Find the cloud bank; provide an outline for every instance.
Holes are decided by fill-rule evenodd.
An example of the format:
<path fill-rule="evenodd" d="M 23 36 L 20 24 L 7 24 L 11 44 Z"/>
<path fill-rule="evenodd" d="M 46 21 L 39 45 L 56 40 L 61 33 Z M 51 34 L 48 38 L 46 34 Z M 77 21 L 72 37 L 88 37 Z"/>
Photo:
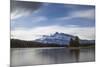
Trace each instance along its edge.
<path fill-rule="evenodd" d="M 39 9 L 42 4 L 43 3 L 38 2 L 32 2 L 26 1 L 22 1 L 18 0 L 20 1 L 16 0 L 11 0 L 11 6 L 10 4 L 11 12 L 11 20 L 14 19 L 16 19 L 23 16 L 27 15 L 32 14 L 32 12 L 38 9 L 38 7 Z"/>
<path fill-rule="evenodd" d="M 42 36 L 40 35 L 48 35 L 52 34 L 56 32 L 60 32 L 73 35 L 78 36 L 80 37 L 78 38 L 91 40 L 95 39 L 95 28 L 90 28 L 92 27 L 88 28 L 82 28 L 71 26 L 73 27 L 67 27 L 53 26 L 48 26 L 46 27 L 41 27 L 30 29 L 17 28 L 16 30 L 11 31 L 12 38 L 20 39 L 25 40 L 34 40 L 40 37 Z"/>

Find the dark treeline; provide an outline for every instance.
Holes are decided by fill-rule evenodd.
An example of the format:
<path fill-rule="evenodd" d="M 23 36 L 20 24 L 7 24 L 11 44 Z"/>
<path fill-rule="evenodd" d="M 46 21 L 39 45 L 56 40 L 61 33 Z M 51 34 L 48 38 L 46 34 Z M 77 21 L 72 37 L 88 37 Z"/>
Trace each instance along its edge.
<path fill-rule="evenodd" d="M 92 43 L 88 44 L 80 44 L 79 47 L 92 47 L 90 46 L 95 47 L 95 43 Z"/>
<path fill-rule="evenodd" d="M 75 39 L 74 41 L 71 37 L 70 41 L 70 45 L 68 46 L 73 47 L 89 47 L 94 46 L 95 48 L 95 42 L 93 43 L 82 43 L 84 44 L 80 43 L 82 44 L 79 43 L 80 40 L 76 35 Z"/>
<path fill-rule="evenodd" d="M 27 41 L 15 39 L 11 39 L 10 42 L 11 40 L 11 48 L 25 48 L 23 47 L 27 48 L 25 47 L 29 48 L 27 47 L 85 47 L 94 46 L 95 48 L 95 43 L 81 44 L 79 42 L 79 38 L 77 36 L 74 41 L 71 37 L 71 39 L 69 45 L 69 46 L 67 45 L 69 44 L 64 45 L 52 44 L 46 43 L 46 44 L 32 41 Z"/>
<path fill-rule="evenodd" d="M 45 44 L 37 42 L 31 41 L 27 41 L 15 39 L 11 39 L 11 48 L 21 48 L 28 47 L 26 48 L 31 47 L 66 47 L 66 45 L 60 46 L 62 45 L 52 44 Z"/>

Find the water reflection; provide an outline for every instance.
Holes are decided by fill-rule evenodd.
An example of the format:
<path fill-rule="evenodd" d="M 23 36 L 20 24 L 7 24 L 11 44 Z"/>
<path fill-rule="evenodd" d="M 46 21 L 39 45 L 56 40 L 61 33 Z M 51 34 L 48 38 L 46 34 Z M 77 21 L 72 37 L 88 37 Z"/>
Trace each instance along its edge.
<path fill-rule="evenodd" d="M 75 49 L 61 48 L 57 47 L 59 48 L 12 48 L 11 51 L 11 66 L 21 66 L 32 65 L 47 64 L 52 64 L 67 63 L 77 62 L 84 61 L 94 61 L 95 56 L 94 49 L 89 50 L 91 49 L 82 49 L 78 50 L 80 49 Z"/>
<path fill-rule="evenodd" d="M 80 53 L 80 49 L 70 49 L 70 52 L 71 56 L 75 56 L 76 63 L 77 62 L 79 62 Z"/>

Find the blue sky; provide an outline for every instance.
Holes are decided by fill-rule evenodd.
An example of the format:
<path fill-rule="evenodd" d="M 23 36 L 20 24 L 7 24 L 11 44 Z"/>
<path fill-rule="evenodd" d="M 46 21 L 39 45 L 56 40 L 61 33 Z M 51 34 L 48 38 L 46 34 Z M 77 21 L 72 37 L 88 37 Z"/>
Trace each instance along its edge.
<path fill-rule="evenodd" d="M 21 5 L 22 6 L 18 6 L 18 7 L 15 5 L 17 8 L 16 7 L 15 11 L 11 12 L 11 33 L 13 36 L 14 37 L 20 39 L 32 40 L 34 35 L 35 38 L 37 34 L 38 35 L 46 35 L 51 34 L 55 32 L 62 32 L 68 34 L 76 35 L 80 37 L 82 39 L 95 39 L 95 6 L 85 5 L 79 5 L 65 4 L 49 3 L 40 3 L 39 7 L 36 8 L 38 9 L 32 9 L 35 7 L 30 7 L 30 5 L 25 6 L 25 4 Z M 26 37 L 20 34 L 25 33 L 23 34 L 28 36 Z M 23 6 L 24 8 L 20 7 Z M 29 9 L 26 8 L 28 7 Z M 14 9 L 13 7 L 12 9 Z M 28 32 L 30 33 L 27 33 Z"/>

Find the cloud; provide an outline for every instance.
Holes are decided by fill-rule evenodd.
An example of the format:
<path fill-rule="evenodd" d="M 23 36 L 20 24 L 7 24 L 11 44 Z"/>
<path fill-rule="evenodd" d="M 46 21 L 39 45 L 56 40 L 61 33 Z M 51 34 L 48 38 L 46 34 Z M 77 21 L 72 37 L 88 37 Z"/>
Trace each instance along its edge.
<path fill-rule="evenodd" d="M 44 16 L 34 16 L 32 20 L 35 24 L 36 23 L 48 20 L 48 18 Z"/>
<path fill-rule="evenodd" d="M 23 1 L 19 1 L 11 0 L 11 7 L 10 5 L 11 9 L 11 20 L 14 19 L 20 18 L 21 16 L 25 16 L 31 14 L 32 14 L 32 12 L 38 9 L 39 9 L 42 4 L 43 3 L 37 2 L 33 2 Z"/>
<path fill-rule="evenodd" d="M 48 18 L 44 16 L 32 16 L 30 17 L 29 15 L 28 17 L 24 17 L 20 19 L 10 21 L 12 22 L 11 25 L 11 30 L 13 30 L 19 27 L 28 28 L 33 28 L 43 26 L 49 25 L 48 24 L 47 20 L 48 22 Z M 17 16 L 18 16 L 18 15 L 17 14 Z M 20 16 L 20 15 L 19 14 L 19 16 Z"/>
<path fill-rule="evenodd" d="M 87 10 L 83 10 L 71 12 L 68 16 L 58 18 L 58 20 L 67 20 L 75 18 L 83 18 L 91 20 L 94 20 L 95 18 L 95 10 L 93 9 L 89 9 Z"/>
<path fill-rule="evenodd" d="M 12 34 L 11 38 L 13 38 L 25 40 L 33 40 L 38 38 L 42 36 L 40 35 L 48 35 L 52 34 L 56 32 L 63 32 L 64 33 L 73 35 L 78 36 L 82 39 L 86 39 L 90 40 L 95 39 L 95 28 L 93 27 L 88 28 L 90 27 L 85 28 L 87 27 L 83 28 L 77 27 L 69 27 L 71 26 L 67 27 L 55 26 L 44 26 L 46 27 L 41 27 L 29 29 L 21 28 L 16 28 L 16 29 L 11 31 L 11 36 Z"/>
<path fill-rule="evenodd" d="M 74 15 L 72 12 L 72 16 L 73 15 L 76 17 L 84 18 L 91 19 L 95 19 L 95 10 L 94 9 L 90 9 L 90 10 L 79 11 L 74 13 Z"/>
<path fill-rule="evenodd" d="M 28 11 L 24 12 L 24 10 L 20 11 L 20 12 L 17 10 L 12 13 L 11 14 L 11 20 L 17 19 L 23 16 L 28 16 L 30 13 Z"/>
<path fill-rule="evenodd" d="M 23 27 L 31 28 L 41 26 L 57 25 L 65 26 L 68 25 L 75 25 L 85 27 L 92 26 L 96 25 L 94 24 L 94 20 L 92 19 L 96 19 L 93 17 L 95 17 L 95 13 L 94 13 L 95 11 L 93 7 L 92 8 L 88 6 L 83 7 L 85 6 L 82 6 L 78 5 L 77 4 L 77 9 L 75 8 L 74 7 L 76 7 L 75 5 L 67 5 L 67 9 L 66 6 L 65 8 L 63 4 L 62 6 L 60 5 L 61 6 L 56 5 L 56 6 L 52 4 L 50 6 L 50 4 L 48 5 L 47 3 L 43 3 L 42 6 L 43 5 L 40 9 L 40 6 L 37 7 L 39 8 L 34 9 L 34 6 L 32 9 L 29 4 L 27 4 L 29 5 L 25 4 L 29 2 L 25 2 L 26 3 L 22 5 L 22 3 L 20 6 L 18 5 L 20 1 L 19 0 L 17 6 L 15 1 L 14 7 L 15 5 L 16 7 L 11 9 L 14 9 L 10 12 L 13 12 L 11 13 L 11 17 L 12 21 L 11 19 L 12 25 L 11 23 L 11 28 L 20 27 L 22 26 Z M 56 14 L 57 12 L 56 10 L 59 10 L 60 7 L 63 10 L 59 11 L 58 12 L 60 13 Z M 39 5 L 42 5 L 41 4 L 42 3 L 38 4 L 37 2 L 33 2 L 31 3 L 36 3 Z M 75 10 L 70 10 L 73 8 L 71 8 L 72 6 L 74 9 Z M 27 16 L 28 17 L 23 17 L 23 16 Z M 18 20 L 13 20 L 13 19 L 17 19 Z M 55 12 L 54 10 L 53 10 L 51 9 L 55 9 Z M 23 4 L 24 2 L 24 1 L 22 2 Z M 54 8 L 58 8 L 56 9 Z M 35 7 L 35 4 L 34 5 Z M 49 6 L 46 6 L 47 5 Z M 53 17 L 50 17 L 51 16 Z M 21 17 L 23 18 L 20 18 Z"/>

